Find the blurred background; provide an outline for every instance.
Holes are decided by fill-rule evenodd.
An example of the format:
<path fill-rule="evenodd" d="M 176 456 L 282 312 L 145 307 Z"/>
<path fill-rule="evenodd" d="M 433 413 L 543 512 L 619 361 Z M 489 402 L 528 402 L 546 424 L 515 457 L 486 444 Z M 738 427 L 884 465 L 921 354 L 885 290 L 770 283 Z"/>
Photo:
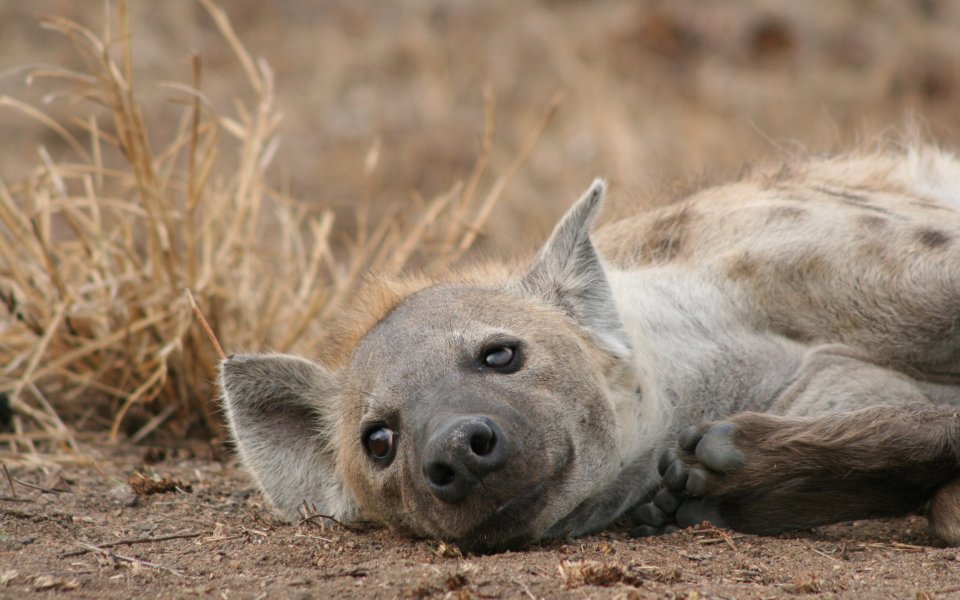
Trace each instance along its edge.
<path fill-rule="evenodd" d="M 613 184 L 613 211 L 674 194 L 682 185 L 735 173 L 746 163 L 782 159 L 798 153 L 831 151 L 915 131 L 946 146 L 956 146 L 960 119 L 960 2 L 941 0 L 744 0 L 738 2 L 574 0 L 406 0 L 398 3 L 375 0 L 231 0 L 222 5 L 251 54 L 267 61 L 275 73 L 277 101 L 284 115 L 273 183 L 293 196 L 348 212 L 363 195 L 372 193 L 376 205 L 397 205 L 432 197 L 467 177 L 478 156 L 485 123 L 485 92 L 495 101 L 493 146 L 489 156 L 490 177 L 504 173 L 528 143 L 554 101 L 556 109 L 530 155 L 510 181 L 481 236 L 480 247 L 506 252 L 532 247 L 594 175 L 607 176 Z M 202 89 L 213 105 L 229 114 L 233 98 L 247 91 L 240 65 L 202 7 L 195 0 L 132 1 L 133 42 L 140 97 L 155 136 L 172 129 L 179 110 L 167 100 L 176 96 L 157 82 L 191 80 L 191 56 L 202 56 Z M 0 5 L 0 94 L 42 104 L 55 117 L 68 101 L 43 97 L 51 91 L 41 81 L 27 87 L 18 66 L 39 63 L 82 64 L 82 58 L 63 37 L 39 28 L 39 15 L 65 15 L 101 32 L 105 3 L 91 0 L 7 1 Z M 0 107 L 4 147 L 0 176 L 8 182 L 24 178 L 42 144 L 53 156 L 67 151 L 60 137 L 16 112 Z"/>

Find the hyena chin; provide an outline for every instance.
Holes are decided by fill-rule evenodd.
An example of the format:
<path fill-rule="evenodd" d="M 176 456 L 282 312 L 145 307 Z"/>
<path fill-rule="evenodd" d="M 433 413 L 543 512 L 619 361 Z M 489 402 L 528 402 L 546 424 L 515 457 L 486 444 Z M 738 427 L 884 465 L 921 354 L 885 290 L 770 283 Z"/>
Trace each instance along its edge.
<path fill-rule="evenodd" d="M 960 161 L 933 147 L 899 151 L 808 160 L 760 171 L 589 232 L 602 201 L 604 184 L 596 181 L 560 222 L 540 252 L 524 269 L 491 265 L 438 279 L 372 280 L 359 294 L 357 315 L 342 325 L 322 363 L 280 354 L 231 356 L 220 365 L 227 419 L 242 461 L 278 511 L 292 520 L 303 507 L 346 521 L 370 518 L 412 535 L 443 538 L 480 551 L 512 547 L 547 537 L 584 534 L 616 523 L 644 536 L 706 521 L 745 532 L 768 533 L 853 519 L 926 512 L 936 533 L 950 544 L 960 544 Z"/>

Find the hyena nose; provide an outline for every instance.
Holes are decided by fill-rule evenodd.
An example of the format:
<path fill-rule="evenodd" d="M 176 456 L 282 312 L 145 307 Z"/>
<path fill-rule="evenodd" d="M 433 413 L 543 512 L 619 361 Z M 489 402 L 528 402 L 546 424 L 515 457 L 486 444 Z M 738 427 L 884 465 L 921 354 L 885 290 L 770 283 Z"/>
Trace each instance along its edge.
<path fill-rule="evenodd" d="M 493 420 L 487 417 L 460 417 L 441 423 L 427 442 L 422 463 L 422 470 L 432 493 L 441 501 L 453 504 L 464 501 L 485 476 L 500 469 L 506 464 L 508 455 L 507 440 L 500 426 Z"/>

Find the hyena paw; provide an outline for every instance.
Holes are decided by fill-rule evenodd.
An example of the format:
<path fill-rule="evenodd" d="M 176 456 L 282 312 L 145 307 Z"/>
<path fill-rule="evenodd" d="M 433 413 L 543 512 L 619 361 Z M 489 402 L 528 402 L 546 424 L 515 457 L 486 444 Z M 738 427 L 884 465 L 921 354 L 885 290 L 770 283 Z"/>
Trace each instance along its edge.
<path fill-rule="evenodd" d="M 730 527 L 728 520 L 721 513 L 722 500 L 718 498 L 693 497 L 681 492 L 676 492 L 667 488 L 661 488 L 651 501 L 641 505 L 634 509 L 631 514 L 634 527 L 630 532 L 634 537 L 643 537 L 661 535 L 671 533 L 683 528 L 699 524 L 705 521 L 720 527 Z"/>
<path fill-rule="evenodd" d="M 679 436 L 677 452 L 672 456 L 668 453 L 661 457 L 660 465 L 665 483 L 669 489 L 692 496 L 710 496 L 723 494 L 733 484 L 737 474 L 746 464 L 745 453 L 738 448 L 734 439 L 737 432 L 737 424 L 727 421 L 690 426 Z"/>
<path fill-rule="evenodd" d="M 721 527 L 731 526 L 723 515 L 722 507 L 731 499 L 723 497 L 735 486 L 736 473 L 746 465 L 745 455 L 736 445 L 734 438 L 737 426 L 733 422 L 722 421 L 688 427 L 681 435 L 676 449 L 669 449 L 660 456 L 658 467 L 663 486 L 649 502 L 633 510 L 634 521 L 639 524 L 631 533 L 638 536 L 657 535 L 706 521 Z"/>
<path fill-rule="evenodd" d="M 636 537 L 643 537 L 661 535 L 676 532 L 679 528 L 676 521 L 676 512 L 679 506 L 679 498 L 674 494 L 665 488 L 657 492 L 651 501 L 638 506 L 631 512 L 631 518 L 634 524 L 631 534 Z"/>

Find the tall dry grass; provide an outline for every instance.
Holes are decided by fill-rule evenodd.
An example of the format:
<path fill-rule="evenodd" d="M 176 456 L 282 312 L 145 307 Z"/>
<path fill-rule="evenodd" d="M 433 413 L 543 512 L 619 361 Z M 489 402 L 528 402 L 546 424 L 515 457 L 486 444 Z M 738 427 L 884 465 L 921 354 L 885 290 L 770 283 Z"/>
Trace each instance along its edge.
<path fill-rule="evenodd" d="M 468 251 L 506 183 L 526 156 L 526 151 L 499 178 L 485 175 L 493 128 L 493 100 L 487 97 L 487 123 L 473 171 L 446 193 L 429 200 L 417 199 L 375 224 L 367 217 L 379 160 L 376 142 L 361 166 L 372 185 L 358 193 L 351 238 L 343 239 L 332 211 L 292 199 L 270 184 L 270 167 L 277 145 L 280 118 L 270 66 L 247 53 L 224 11 L 209 0 L 199 0 L 244 69 L 246 92 L 236 98 L 231 117 L 220 112 L 204 97 L 202 58 L 192 57 L 192 82 L 162 84 L 182 112 L 178 126 L 163 146 L 150 141 L 161 136 L 144 120 L 141 101 L 158 102 L 156 89 L 136 80 L 128 3 L 118 0 L 99 32 L 64 18 L 48 18 L 42 25 L 71 39 L 84 69 L 48 68 L 31 70 L 27 80 L 52 79 L 64 85 L 54 101 L 69 102 L 71 117 L 58 123 L 39 108 L 2 96 L 0 106 L 42 123 L 70 145 L 72 156 L 52 156 L 41 148 L 37 166 L 17 182 L 0 182 L 0 297 L 6 313 L 0 324 L 0 390 L 12 410 L 8 430 L 0 433 L 4 457 L 49 454 L 77 448 L 78 431 L 137 441 L 159 430 L 178 435 L 218 435 L 220 424 L 211 383 L 216 376 L 217 356 L 193 319 L 185 290 L 191 290 L 219 338 L 229 350 L 272 350 L 310 353 L 324 336 L 324 325 L 344 308 L 365 272 L 395 273 L 412 265 L 428 270 L 444 268 Z M 528 139 L 531 148 L 552 113 L 552 104 Z"/>

